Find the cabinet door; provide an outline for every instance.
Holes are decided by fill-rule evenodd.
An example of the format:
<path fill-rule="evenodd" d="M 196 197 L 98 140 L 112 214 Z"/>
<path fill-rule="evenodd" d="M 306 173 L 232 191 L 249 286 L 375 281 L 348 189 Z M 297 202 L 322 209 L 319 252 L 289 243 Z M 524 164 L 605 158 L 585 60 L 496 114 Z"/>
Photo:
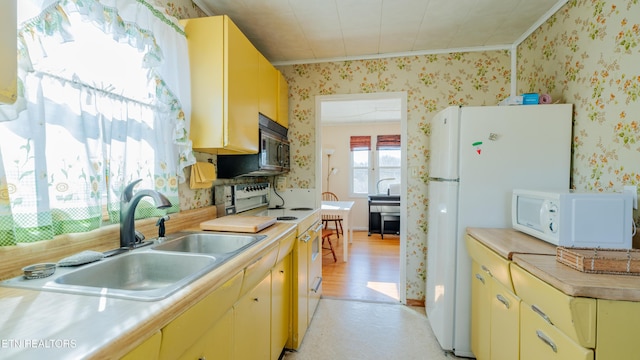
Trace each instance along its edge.
<path fill-rule="evenodd" d="M 491 295 L 491 277 L 483 271 L 478 263 L 474 261 L 472 263 L 472 279 L 471 290 L 472 294 L 471 313 L 471 350 L 478 360 L 490 360 L 490 345 L 491 338 L 490 334 L 491 324 L 491 303 L 490 299 Z"/>
<path fill-rule="evenodd" d="M 593 350 L 581 346 L 557 328 L 544 320 L 539 314 L 535 313 L 525 301 L 521 302 L 520 360 L 538 360 L 542 359 L 549 360 L 594 360 L 594 355 Z"/>
<path fill-rule="evenodd" d="M 238 301 L 234 307 L 234 358 L 239 359 L 270 359 L 270 335 L 271 327 L 270 322 L 271 306 L 270 302 L 271 280 L 271 275 L 269 274 L 254 288 L 248 292 Z"/>
<path fill-rule="evenodd" d="M 278 103 L 277 109 L 278 111 L 277 122 L 283 126 L 288 128 L 289 108 L 289 91 L 288 84 L 285 77 L 282 73 L 278 71 L 278 95 L 277 99 Z"/>
<path fill-rule="evenodd" d="M 180 20 L 184 27 L 187 39 L 191 77 L 191 102 L 192 106 L 190 130 L 190 137 L 193 148 L 200 151 L 213 152 L 224 146 L 226 104 L 225 83 L 226 78 L 225 67 L 225 21 L 223 16 L 215 16 Z M 220 34 L 213 37 L 212 34 Z"/>
<path fill-rule="evenodd" d="M 184 360 L 215 359 L 232 359 L 233 357 L 233 330 L 233 309 L 229 308 L 227 312 L 198 340 L 181 355 L 179 359 Z M 138 358 L 141 359 L 148 359 L 146 358 Z"/>
<path fill-rule="evenodd" d="M 291 314 L 291 256 L 289 255 L 276 265 L 272 272 L 271 315 L 271 360 L 277 360 L 286 344 L 290 334 Z"/>
<path fill-rule="evenodd" d="M 162 329 L 162 340 L 160 354 L 160 359 L 176 359 L 188 349 L 201 336 L 206 333 L 227 310 L 232 308 L 239 298 L 240 290 L 243 280 L 244 271 L 239 271 L 238 273 L 202 300 L 186 311 Z"/>
<path fill-rule="evenodd" d="M 149 338 L 133 350 L 120 359 L 125 360 L 133 360 L 140 359 L 153 360 L 158 359 L 159 352 L 160 348 L 161 338 L 161 332 L 158 330 Z"/>
<path fill-rule="evenodd" d="M 227 70 L 226 92 L 227 100 L 225 144 L 225 149 L 241 152 L 259 153 L 258 116 L 259 99 L 258 92 L 258 52 L 236 25 L 225 16 L 227 34 L 225 66 Z"/>
<path fill-rule="evenodd" d="M 181 20 L 187 35 L 191 76 L 191 98 L 192 108 L 190 137 L 195 151 L 224 154 L 257 153 L 259 149 L 258 136 L 258 109 L 259 105 L 258 88 L 258 52 L 235 24 L 226 15 Z"/>
<path fill-rule="evenodd" d="M 519 343 L 520 299 L 498 281 L 492 278 L 491 281 L 491 322 L 490 330 L 491 342 L 491 360 L 507 360 L 518 359 L 519 351 Z"/>
<path fill-rule="evenodd" d="M 271 119 L 277 122 L 278 118 L 277 104 L 278 106 L 278 72 L 264 56 L 260 53 L 258 54 L 259 62 L 259 112 Z"/>
<path fill-rule="evenodd" d="M 640 353 L 640 342 L 638 339 L 638 324 L 640 324 L 640 302 L 606 300 L 602 299 L 597 299 L 597 336 L 596 359 L 629 359 L 638 358 Z"/>

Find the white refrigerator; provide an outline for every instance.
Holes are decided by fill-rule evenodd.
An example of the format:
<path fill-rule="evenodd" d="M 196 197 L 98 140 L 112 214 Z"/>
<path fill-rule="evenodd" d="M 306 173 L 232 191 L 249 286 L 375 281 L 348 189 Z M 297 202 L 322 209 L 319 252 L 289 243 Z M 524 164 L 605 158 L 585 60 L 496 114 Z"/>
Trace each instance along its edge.
<path fill-rule="evenodd" d="M 425 304 L 427 315 L 437 339 L 444 350 L 453 351 L 457 356 L 473 357 L 470 347 L 471 263 L 464 241 L 466 227 L 511 228 L 511 197 L 513 188 L 538 189 L 569 189 L 572 133 L 572 104 L 549 105 L 450 107 L 437 114 L 431 121 L 429 176 L 428 190 L 429 206 L 428 216 L 426 297 Z"/>

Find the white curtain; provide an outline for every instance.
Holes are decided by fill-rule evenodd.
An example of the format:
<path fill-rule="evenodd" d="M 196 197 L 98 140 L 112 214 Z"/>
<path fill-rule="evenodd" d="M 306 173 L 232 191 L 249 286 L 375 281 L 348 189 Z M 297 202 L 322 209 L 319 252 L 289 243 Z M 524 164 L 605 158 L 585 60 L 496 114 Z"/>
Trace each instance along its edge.
<path fill-rule="evenodd" d="M 136 217 L 158 216 L 179 210 L 178 182 L 184 182 L 184 167 L 195 163 L 188 138 L 190 111 L 190 89 L 186 37 L 178 21 L 150 3 L 134 0 L 19 0 L 19 98 L 16 104 L 0 106 L 0 246 L 50 239 L 57 234 L 92 230 L 100 226 L 103 218 L 103 208 L 107 208 L 112 222 L 117 222 L 121 192 L 127 184 L 137 179 L 143 180 L 138 189 L 147 188 L 159 191 L 169 198 L 174 206 L 168 210 L 159 210 L 150 202 L 141 201 Z"/>

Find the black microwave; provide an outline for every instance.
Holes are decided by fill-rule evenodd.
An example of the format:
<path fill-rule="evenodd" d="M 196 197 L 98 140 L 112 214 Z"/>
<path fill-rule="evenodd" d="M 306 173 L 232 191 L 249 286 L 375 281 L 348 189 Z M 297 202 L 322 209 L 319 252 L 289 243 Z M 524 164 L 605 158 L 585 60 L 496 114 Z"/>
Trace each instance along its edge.
<path fill-rule="evenodd" d="M 273 176 L 289 172 L 290 168 L 290 147 L 287 137 L 288 129 L 263 115 L 259 113 L 259 135 L 260 149 L 258 154 L 229 155 L 218 155 L 217 160 L 218 178 L 232 178 L 246 176 Z"/>

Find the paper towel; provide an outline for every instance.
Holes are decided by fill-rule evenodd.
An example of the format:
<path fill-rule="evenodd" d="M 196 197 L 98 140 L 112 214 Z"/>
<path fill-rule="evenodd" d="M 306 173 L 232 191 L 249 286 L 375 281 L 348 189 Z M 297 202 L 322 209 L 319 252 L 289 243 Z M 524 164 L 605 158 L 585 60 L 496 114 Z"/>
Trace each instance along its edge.
<path fill-rule="evenodd" d="M 550 95 L 548 94 L 541 94 L 539 98 L 539 104 L 551 104 L 552 100 Z"/>

